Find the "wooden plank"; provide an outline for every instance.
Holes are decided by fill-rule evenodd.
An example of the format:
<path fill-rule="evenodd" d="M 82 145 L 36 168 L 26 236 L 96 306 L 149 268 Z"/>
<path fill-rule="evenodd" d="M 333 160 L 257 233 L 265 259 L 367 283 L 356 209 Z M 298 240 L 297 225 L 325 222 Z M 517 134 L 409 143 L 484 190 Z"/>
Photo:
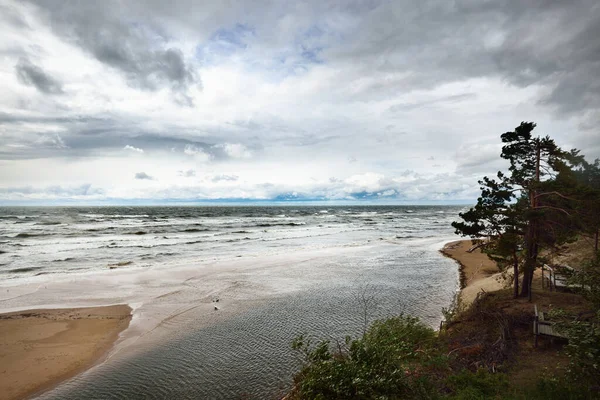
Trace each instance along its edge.
<path fill-rule="evenodd" d="M 554 328 L 554 323 L 544 320 L 544 313 L 538 310 L 536 305 L 534 303 L 534 313 L 533 332 L 535 337 L 535 341 L 534 346 L 537 347 L 538 337 L 542 335 L 550 337 L 556 337 L 566 339 L 569 337 L 558 332 Z"/>

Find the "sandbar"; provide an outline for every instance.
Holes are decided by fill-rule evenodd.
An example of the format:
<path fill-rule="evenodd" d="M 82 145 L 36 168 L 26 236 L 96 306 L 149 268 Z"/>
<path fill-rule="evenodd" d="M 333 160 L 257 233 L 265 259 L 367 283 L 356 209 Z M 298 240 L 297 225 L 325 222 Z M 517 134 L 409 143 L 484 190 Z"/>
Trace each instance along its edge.
<path fill-rule="evenodd" d="M 122 331 L 128 326 L 131 319 L 131 308 L 127 305 L 111 305 L 113 306 L 62 309 L 37 309 L 0 314 L 0 399 L 22 399 L 42 392 L 55 386 L 59 383 L 89 368 L 105 358 Z"/>

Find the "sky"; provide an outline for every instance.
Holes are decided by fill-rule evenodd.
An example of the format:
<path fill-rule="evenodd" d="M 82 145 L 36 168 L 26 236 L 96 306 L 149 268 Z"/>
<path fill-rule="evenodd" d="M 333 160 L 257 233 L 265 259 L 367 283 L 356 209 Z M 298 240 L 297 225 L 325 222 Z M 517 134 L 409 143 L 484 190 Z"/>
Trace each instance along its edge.
<path fill-rule="evenodd" d="M 537 123 L 536 134 L 551 136 L 563 149 L 579 148 L 589 161 L 600 157 L 600 1 L 552 0 L 359 1 L 177 0 L 120 1 L 0 0 L 0 204 L 58 203 L 324 200 L 333 202 L 472 203 L 479 194 L 478 180 L 507 166 L 500 158 L 500 135 L 527 120 Z"/>

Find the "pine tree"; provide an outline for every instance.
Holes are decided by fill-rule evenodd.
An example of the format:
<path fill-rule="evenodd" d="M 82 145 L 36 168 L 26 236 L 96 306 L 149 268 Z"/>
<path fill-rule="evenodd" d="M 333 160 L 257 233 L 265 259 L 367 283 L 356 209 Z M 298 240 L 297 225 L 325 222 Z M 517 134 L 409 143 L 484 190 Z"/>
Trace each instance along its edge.
<path fill-rule="evenodd" d="M 464 222 L 453 222 L 452 226 L 456 229 L 455 233 L 474 238 L 482 238 L 486 241 L 482 247 L 482 251 L 501 266 L 512 266 L 514 279 L 514 297 L 518 296 L 519 262 L 519 254 L 522 247 L 522 240 L 524 224 L 520 217 L 520 203 L 510 203 L 514 198 L 514 191 L 506 176 L 498 171 L 497 180 L 485 177 L 480 182 L 481 194 L 475 206 L 466 212 L 458 214 Z"/>
<path fill-rule="evenodd" d="M 491 237 L 487 252 L 498 261 L 510 261 L 514 267 L 515 295 L 518 291 L 519 258 L 523 258 L 521 296 L 531 298 L 531 284 L 541 245 L 553 246 L 565 240 L 571 230 L 572 220 L 569 209 L 573 207 L 572 203 L 557 205 L 559 201 L 565 197 L 555 185 L 555 178 L 560 172 L 569 170 L 571 155 L 578 152 L 567 153 L 562 150 L 547 136 L 542 138 L 532 136 L 536 124 L 531 122 L 523 122 L 513 131 L 502 134 L 501 139 L 504 145 L 500 156 L 510 162 L 509 175 L 498 173 L 498 181 L 484 177 L 481 182 L 482 194 L 475 207 L 459 215 L 465 222 L 453 222 L 457 234 L 474 237 Z"/>

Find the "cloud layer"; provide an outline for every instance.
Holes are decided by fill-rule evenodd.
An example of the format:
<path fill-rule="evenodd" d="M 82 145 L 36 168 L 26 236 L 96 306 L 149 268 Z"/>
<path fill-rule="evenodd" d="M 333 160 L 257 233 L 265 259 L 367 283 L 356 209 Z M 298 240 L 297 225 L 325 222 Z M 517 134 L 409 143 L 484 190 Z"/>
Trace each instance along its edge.
<path fill-rule="evenodd" d="M 578 147 L 591 159 L 600 156 L 600 57 L 600 5 L 595 1 L 419 1 L 345 1 L 273 2 L 269 0 L 196 3 L 190 0 L 167 3 L 158 0 L 89 2 L 0 0 L 0 80 L 4 97 L 0 100 L 0 201 L 120 200 L 229 199 L 291 200 L 313 199 L 391 201 L 473 201 L 478 193 L 477 179 L 506 166 L 499 158 L 501 134 L 525 120 L 536 121 L 538 134 L 552 136 L 563 148 Z"/>

